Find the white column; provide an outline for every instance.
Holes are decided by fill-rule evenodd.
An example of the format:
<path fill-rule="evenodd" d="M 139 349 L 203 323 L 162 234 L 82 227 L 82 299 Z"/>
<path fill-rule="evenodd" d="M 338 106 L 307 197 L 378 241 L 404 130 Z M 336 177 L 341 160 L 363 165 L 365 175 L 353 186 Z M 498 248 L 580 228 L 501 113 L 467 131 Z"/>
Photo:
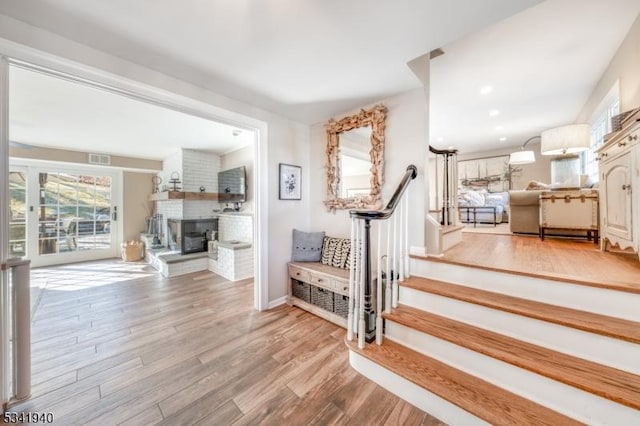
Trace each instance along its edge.
<path fill-rule="evenodd" d="M 0 266 L 0 322 L 0 412 L 4 412 L 2 406 L 10 399 L 9 386 L 10 379 L 9 350 L 9 341 L 10 337 L 9 320 L 10 302 L 8 272 L 6 267 L 9 251 L 8 243 L 9 227 L 9 192 L 8 173 L 9 169 L 8 114 L 8 60 L 0 55 L 0 207 Z"/>

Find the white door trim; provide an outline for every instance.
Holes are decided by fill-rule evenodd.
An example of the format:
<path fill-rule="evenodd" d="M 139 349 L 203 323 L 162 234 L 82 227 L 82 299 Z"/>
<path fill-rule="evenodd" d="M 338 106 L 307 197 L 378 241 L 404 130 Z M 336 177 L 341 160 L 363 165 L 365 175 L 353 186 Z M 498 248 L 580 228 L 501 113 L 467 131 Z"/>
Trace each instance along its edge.
<path fill-rule="evenodd" d="M 259 310 L 268 309 L 268 188 L 269 178 L 267 156 L 269 140 L 267 122 L 238 113 L 201 101 L 111 73 L 35 49 L 4 39 L 0 39 L 0 53 L 9 57 L 10 64 L 69 79 L 104 90 L 110 90 L 119 94 L 210 120 L 226 123 L 240 128 L 255 131 L 257 140 L 254 145 L 255 163 L 254 181 L 255 193 L 255 223 L 254 268 L 255 272 L 254 285 L 254 307 Z"/>
<path fill-rule="evenodd" d="M 10 396 L 9 387 L 10 378 L 9 351 L 9 341 L 10 337 L 9 320 L 10 305 L 9 292 L 8 272 L 4 266 L 8 259 L 9 246 L 8 242 L 9 236 L 9 201 L 8 180 L 9 170 L 8 153 L 9 149 L 8 132 L 8 62 L 6 58 L 0 55 L 0 174 L 0 219 L 0 266 L 0 292 L 0 413 L 4 413 L 4 406 L 8 401 Z"/>

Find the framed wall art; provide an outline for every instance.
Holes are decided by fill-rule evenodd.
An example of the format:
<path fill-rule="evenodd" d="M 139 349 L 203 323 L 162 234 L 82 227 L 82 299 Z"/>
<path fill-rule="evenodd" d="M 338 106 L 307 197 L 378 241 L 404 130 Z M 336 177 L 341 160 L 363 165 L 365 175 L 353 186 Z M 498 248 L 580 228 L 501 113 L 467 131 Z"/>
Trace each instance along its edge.
<path fill-rule="evenodd" d="M 301 167 L 282 163 L 279 163 L 279 200 L 301 200 Z"/>

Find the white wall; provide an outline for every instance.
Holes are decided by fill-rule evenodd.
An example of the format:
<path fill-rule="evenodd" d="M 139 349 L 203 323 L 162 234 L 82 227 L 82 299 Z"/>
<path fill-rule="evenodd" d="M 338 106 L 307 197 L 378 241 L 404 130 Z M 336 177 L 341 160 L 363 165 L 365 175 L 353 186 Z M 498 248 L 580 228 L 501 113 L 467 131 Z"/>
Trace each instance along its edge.
<path fill-rule="evenodd" d="M 620 97 L 620 111 L 623 112 L 640 106 L 640 15 L 634 23 L 609 64 L 577 118 L 576 123 L 589 122 L 600 103 L 617 79 L 619 79 Z"/>
<path fill-rule="evenodd" d="M 284 122 L 277 126 L 270 127 L 270 140 L 283 142 L 270 144 L 269 161 L 269 182 L 268 186 L 269 208 L 269 256 L 279 260 L 270 262 L 269 300 L 275 300 L 287 294 L 287 262 L 291 260 L 292 238 L 292 230 L 296 228 L 302 230 L 310 228 L 310 203 L 313 198 L 310 187 L 313 172 L 310 160 L 310 152 L 309 143 L 310 137 L 309 126 L 290 123 L 285 127 Z M 279 200 L 279 163 L 297 165 L 301 166 L 301 200 Z"/>
<path fill-rule="evenodd" d="M 425 185 L 424 169 L 428 148 L 428 144 L 425 138 L 426 128 L 426 103 L 424 89 L 421 88 L 376 102 L 386 105 L 388 111 L 385 134 L 385 152 L 384 183 L 382 189 L 383 204 L 387 203 L 405 172 L 408 165 L 413 164 L 418 168 L 419 176 L 409 185 L 410 203 L 410 245 L 424 247 Z M 314 159 L 311 169 L 311 219 L 309 231 L 325 231 L 330 236 L 348 237 L 350 233 L 350 224 L 347 210 L 339 210 L 334 213 L 329 213 L 323 203 L 325 199 L 327 183 L 326 172 L 326 156 L 325 152 L 326 140 L 325 123 L 317 123 L 311 127 L 311 138 L 310 157 Z M 351 111 L 333 118 L 338 119 L 353 114 L 358 111 Z M 364 110 L 374 105 L 363 106 Z"/>
<path fill-rule="evenodd" d="M 268 301 L 286 295 L 287 279 L 286 263 L 291 258 L 291 227 L 305 228 L 309 226 L 309 184 L 303 184 L 303 199 L 299 201 L 278 201 L 277 169 L 280 162 L 301 165 L 303 169 L 303 182 L 309 182 L 309 128 L 279 115 L 227 97 L 205 89 L 189 82 L 190 75 L 170 76 L 116 57 L 0 14 L 0 54 L 36 61 L 41 65 L 72 73 L 80 73 L 104 84 L 112 84 L 116 81 L 127 89 L 139 91 L 175 104 L 175 99 L 180 98 L 180 103 L 187 105 L 197 105 L 198 110 L 206 107 L 208 114 L 224 117 L 226 121 L 239 125 L 261 127 L 265 124 L 268 130 L 262 137 L 260 150 L 264 158 L 258 161 L 268 170 L 268 181 L 259 180 L 268 189 L 263 222 L 266 227 L 264 235 L 266 243 L 258 249 L 263 260 L 268 260 L 267 266 L 259 265 L 266 274 L 263 278 L 268 288 Z"/>

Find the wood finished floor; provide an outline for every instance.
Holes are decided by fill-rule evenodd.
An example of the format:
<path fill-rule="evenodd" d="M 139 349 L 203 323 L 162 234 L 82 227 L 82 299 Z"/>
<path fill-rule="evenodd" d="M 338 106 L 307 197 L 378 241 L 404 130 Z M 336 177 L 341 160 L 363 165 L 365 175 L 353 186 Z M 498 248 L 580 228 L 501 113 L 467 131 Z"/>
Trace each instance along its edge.
<path fill-rule="evenodd" d="M 462 242 L 447 250 L 442 259 L 432 258 L 431 260 L 467 265 L 483 266 L 489 269 L 504 269 L 525 274 L 540 274 L 558 278 L 587 282 L 600 286 L 620 290 L 640 293 L 640 262 L 638 255 L 607 252 L 600 251 L 597 245 L 585 240 L 557 238 L 549 237 L 542 241 L 536 236 L 502 235 L 494 235 L 474 233 L 464 233 Z"/>
<path fill-rule="evenodd" d="M 441 422 L 407 403 L 357 373 L 349 365 L 343 329 L 299 309 L 285 306 L 261 313 L 252 309 L 253 284 L 251 280 L 233 283 L 207 272 L 166 279 L 142 264 L 125 264 L 115 260 L 33 270 L 33 276 L 45 286 L 33 317 L 32 338 L 33 393 L 31 399 L 11 407 L 11 411 L 52 412 L 58 425 L 90 424 L 95 425 L 147 425 L 152 424 L 183 425 L 272 424 L 276 425 L 339 424 L 437 425 Z"/>

